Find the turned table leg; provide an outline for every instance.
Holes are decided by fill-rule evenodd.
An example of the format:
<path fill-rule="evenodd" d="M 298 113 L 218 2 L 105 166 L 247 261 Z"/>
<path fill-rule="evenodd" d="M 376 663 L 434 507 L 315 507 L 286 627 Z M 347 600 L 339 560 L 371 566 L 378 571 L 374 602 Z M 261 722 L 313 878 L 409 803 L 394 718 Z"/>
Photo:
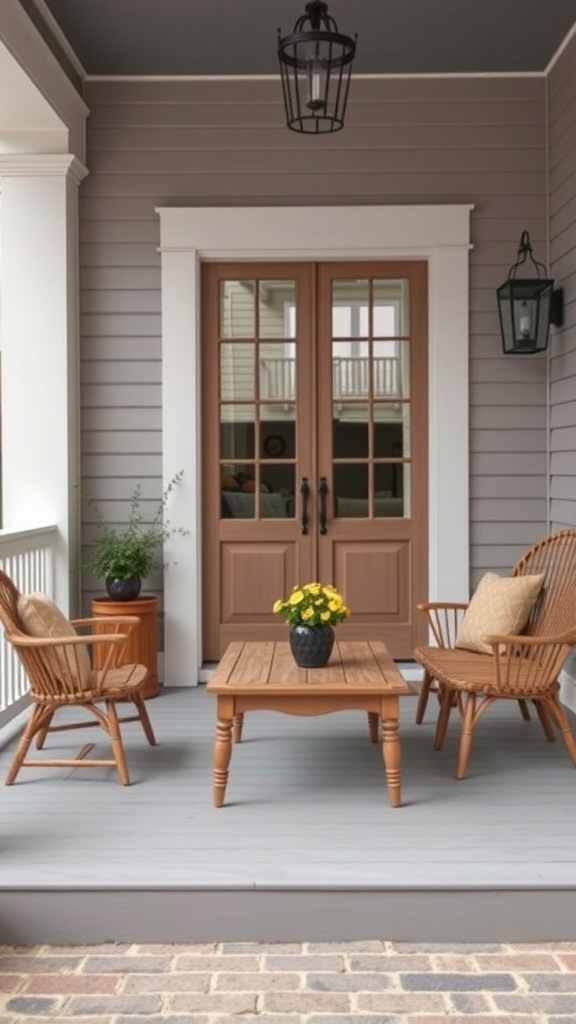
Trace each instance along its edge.
<path fill-rule="evenodd" d="M 233 715 L 219 705 L 218 701 L 216 732 L 213 754 L 213 802 L 216 807 L 223 806 L 229 774 L 229 767 L 232 749 L 232 735 Z"/>
<path fill-rule="evenodd" d="M 390 806 L 397 807 L 401 805 L 401 753 L 399 735 L 398 706 L 398 699 L 394 697 L 384 698 L 382 709 L 382 726 L 383 738 L 382 751 Z"/>

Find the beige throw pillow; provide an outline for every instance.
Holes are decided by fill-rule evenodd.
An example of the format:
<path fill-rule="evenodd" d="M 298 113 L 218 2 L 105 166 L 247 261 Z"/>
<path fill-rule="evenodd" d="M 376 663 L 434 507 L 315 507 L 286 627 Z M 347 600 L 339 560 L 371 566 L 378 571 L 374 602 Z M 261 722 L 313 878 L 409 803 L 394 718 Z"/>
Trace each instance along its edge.
<path fill-rule="evenodd" d="M 501 634 L 520 635 L 527 622 L 531 611 L 542 585 L 544 574 L 509 577 L 501 577 L 494 573 L 487 573 L 481 580 L 471 600 L 460 625 L 455 642 L 456 647 L 490 654 L 492 649 L 483 639 L 486 635 Z"/>
<path fill-rule="evenodd" d="M 64 638 L 77 635 L 76 631 L 70 622 L 50 598 L 41 593 L 33 593 L 19 595 L 17 607 L 19 617 L 26 632 L 31 636 L 35 637 Z M 78 666 L 80 688 L 84 689 L 88 686 L 91 667 L 87 646 L 78 645 L 74 651 L 71 647 L 67 652 L 62 649 L 57 651 L 58 660 L 64 665 L 63 659 L 67 659 L 68 665 L 72 671 L 76 673 L 76 654 Z"/>

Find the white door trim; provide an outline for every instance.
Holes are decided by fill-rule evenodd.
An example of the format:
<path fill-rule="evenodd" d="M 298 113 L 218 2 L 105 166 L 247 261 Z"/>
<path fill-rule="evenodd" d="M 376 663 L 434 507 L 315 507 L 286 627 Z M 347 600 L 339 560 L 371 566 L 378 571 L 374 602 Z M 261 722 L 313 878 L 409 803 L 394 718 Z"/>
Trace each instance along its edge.
<path fill-rule="evenodd" d="M 307 260 L 426 259 L 429 266 L 429 571 L 430 598 L 469 599 L 469 393 L 468 346 L 470 215 L 472 205 L 220 208 L 158 208 L 162 265 L 163 473 L 166 484 L 179 469 L 185 469 L 182 497 L 190 511 L 190 536 L 170 538 L 167 560 L 176 562 L 164 576 L 165 631 L 165 679 L 172 685 L 195 685 L 201 663 L 201 523 L 200 460 L 202 428 L 200 398 L 200 264 L 202 260 Z"/>

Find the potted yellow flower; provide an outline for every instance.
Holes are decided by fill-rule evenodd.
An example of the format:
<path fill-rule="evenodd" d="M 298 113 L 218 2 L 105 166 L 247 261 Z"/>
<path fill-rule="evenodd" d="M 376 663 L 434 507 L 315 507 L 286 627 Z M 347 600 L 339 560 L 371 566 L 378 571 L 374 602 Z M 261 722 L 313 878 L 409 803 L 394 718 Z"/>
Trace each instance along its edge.
<path fill-rule="evenodd" d="M 350 612 L 338 590 L 330 584 L 313 582 L 302 585 L 296 585 L 287 599 L 278 599 L 273 606 L 273 612 L 283 617 L 290 627 L 289 639 L 292 652 L 296 662 L 301 667 L 322 667 L 328 662 L 334 642 L 334 633 L 333 626 L 347 618 Z"/>

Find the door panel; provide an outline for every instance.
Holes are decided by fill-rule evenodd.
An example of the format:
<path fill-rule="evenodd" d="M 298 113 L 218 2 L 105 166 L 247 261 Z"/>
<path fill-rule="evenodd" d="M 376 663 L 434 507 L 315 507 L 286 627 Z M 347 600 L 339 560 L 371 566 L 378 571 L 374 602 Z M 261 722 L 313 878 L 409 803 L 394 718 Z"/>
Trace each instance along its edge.
<path fill-rule="evenodd" d="M 415 603 L 426 597 L 427 553 L 426 264 L 411 262 L 396 263 L 270 264 L 207 264 L 202 267 L 203 535 L 204 659 L 217 660 L 231 639 L 282 639 L 287 629 L 270 611 L 274 600 L 287 594 L 295 583 L 318 579 L 336 584 L 353 611 L 350 620 L 338 627 L 349 638 L 384 638 L 395 657 L 409 657 L 424 628 L 414 614 Z"/>

